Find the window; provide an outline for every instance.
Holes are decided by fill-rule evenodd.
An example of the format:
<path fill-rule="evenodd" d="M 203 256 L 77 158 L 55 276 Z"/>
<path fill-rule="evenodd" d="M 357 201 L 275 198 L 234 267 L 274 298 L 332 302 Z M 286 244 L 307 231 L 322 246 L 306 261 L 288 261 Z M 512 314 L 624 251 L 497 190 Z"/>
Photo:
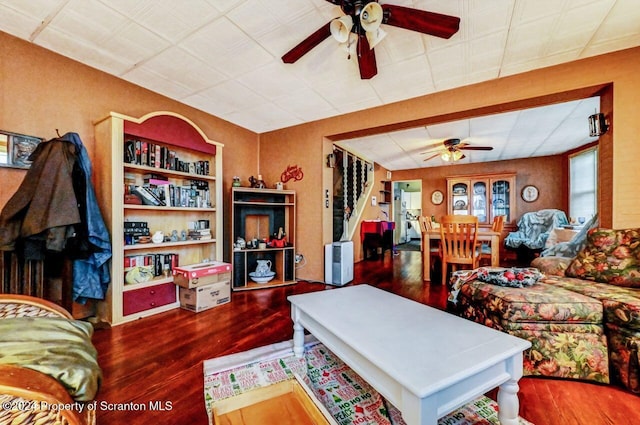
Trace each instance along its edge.
<path fill-rule="evenodd" d="M 579 221 L 583 217 L 586 221 L 593 216 L 597 211 L 597 171 L 598 165 L 597 148 L 592 148 L 580 152 L 569 157 L 569 208 L 570 216 Z"/>

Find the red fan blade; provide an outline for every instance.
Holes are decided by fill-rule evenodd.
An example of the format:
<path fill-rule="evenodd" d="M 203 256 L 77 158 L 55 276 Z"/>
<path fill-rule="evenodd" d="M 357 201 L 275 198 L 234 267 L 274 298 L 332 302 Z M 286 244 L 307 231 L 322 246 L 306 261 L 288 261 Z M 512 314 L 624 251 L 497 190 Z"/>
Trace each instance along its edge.
<path fill-rule="evenodd" d="M 457 149 L 462 150 L 470 150 L 485 151 L 489 151 L 493 150 L 493 147 L 485 146 L 458 146 Z"/>
<path fill-rule="evenodd" d="M 442 155 L 439 153 L 434 155 L 433 155 L 428 158 L 427 158 L 422 161 L 426 161 L 425 162 L 440 156 Z"/>
<path fill-rule="evenodd" d="M 374 50 L 370 48 L 369 43 L 367 39 L 365 34 L 360 34 L 358 40 L 357 51 L 358 61 L 361 79 L 369 79 L 377 74 L 377 67 L 375 55 Z"/>
<path fill-rule="evenodd" d="M 443 38 L 448 39 L 459 30 L 459 26 L 460 18 L 421 10 L 394 5 L 383 4 L 382 6 L 384 13 L 383 23 L 394 26 Z"/>
<path fill-rule="evenodd" d="M 331 35 L 330 28 L 330 22 L 328 22 L 284 55 L 282 59 L 284 63 L 294 63 L 311 50 Z"/>

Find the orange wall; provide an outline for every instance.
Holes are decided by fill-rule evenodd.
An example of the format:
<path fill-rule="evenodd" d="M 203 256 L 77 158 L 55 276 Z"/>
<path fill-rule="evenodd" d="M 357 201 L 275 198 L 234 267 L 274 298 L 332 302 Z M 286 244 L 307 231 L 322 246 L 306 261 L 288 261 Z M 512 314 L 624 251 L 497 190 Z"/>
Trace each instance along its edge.
<path fill-rule="evenodd" d="M 93 123 L 104 118 L 112 111 L 135 117 L 139 117 L 153 111 L 172 111 L 187 117 L 203 129 L 208 138 L 224 144 L 223 163 L 225 205 L 229 205 L 228 200 L 232 178 L 237 173 L 245 182 L 250 174 L 256 174 L 258 165 L 257 134 L 200 111 L 61 56 L 1 32 L 0 34 L 0 129 L 49 139 L 56 136 L 56 128 L 63 134 L 70 131 L 78 133 L 92 158 L 96 150 Z M 26 174 L 25 170 L 0 168 L 0 206 L 4 205 L 17 189 Z M 225 241 L 229 240 L 228 211 L 225 210 Z M 229 243 L 225 243 L 225 252 L 229 251 Z"/>
<path fill-rule="evenodd" d="M 447 214 L 447 205 L 446 201 L 447 187 L 446 178 L 451 176 L 483 174 L 516 173 L 516 186 L 515 190 L 516 198 L 516 220 L 525 212 L 551 208 L 567 210 L 567 206 L 563 201 L 563 195 L 567 189 L 562 179 L 565 160 L 562 155 L 472 164 L 448 165 L 430 168 L 399 171 L 393 172 L 393 180 L 422 180 L 422 214 L 428 216 L 434 215 L 438 217 Z M 523 201 L 520 195 L 523 188 L 531 183 L 539 189 L 539 198 L 535 202 L 529 203 Z M 431 193 L 436 190 L 440 190 L 445 196 L 445 202 L 437 206 L 431 203 Z"/>
<path fill-rule="evenodd" d="M 295 163 L 304 169 L 305 177 L 290 188 L 298 190 L 299 235 L 297 249 L 305 255 L 308 264 L 298 274 L 302 278 L 323 279 L 323 244 L 331 241 L 329 212 L 323 208 L 323 191 L 331 187 L 323 164 L 331 141 L 355 135 L 374 134 L 405 127 L 421 125 L 569 100 L 596 94 L 611 84 L 613 93 L 611 128 L 608 137 L 602 140 L 604 150 L 611 153 L 606 171 L 612 175 L 609 200 L 611 216 L 604 225 L 619 227 L 640 226 L 640 198 L 635 187 L 640 176 L 637 160 L 640 156 L 640 144 L 636 142 L 640 129 L 637 102 L 640 96 L 640 48 L 635 48 L 437 93 L 409 100 L 267 133 L 260 135 L 260 156 L 270 160 L 261 162 L 261 172 L 270 181 L 276 178 L 287 163 Z M 383 174 L 376 174 L 375 181 L 384 179 Z M 530 175 L 530 179 L 537 181 L 538 176 Z M 394 180 L 399 176 L 394 171 Z M 519 180 L 519 186 L 526 180 Z"/>
<path fill-rule="evenodd" d="M 297 250 L 305 255 L 308 264 L 297 275 L 302 278 L 323 280 L 323 245 L 331 240 L 331 211 L 324 207 L 324 189 L 330 187 L 325 159 L 331 148 L 331 140 L 357 133 L 369 134 L 410 126 L 531 106 L 536 103 L 557 102 L 575 98 L 577 91 L 589 96 L 611 83 L 613 94 L 611 128 L 605 149 L 610 157 L 610 181 L 611 225 L 615 227 L 640 226 L 640 201 L 636 188 L 640 171 L 636 165 L 640 147 L 636 140 L 640 130 L 636 99 L 640 98 L 640 47 L 460 88 L 259 135 L 210 115 L 0 32 L 0 129 L 48 138 L 55 137 L 55 130 L 78 132 L 90 154 L 94 155 L 93 123 L 113 111 L 136 117 L 156 110 L 169 110 L 188 117 L 204 130 L 208 137 L 224 144 L 225 229 L 229 228 L 228 195 L 232 177 L 237 174 L 246 182 L 247 176 L 261 173 L 268 184 L 276 183 L 287 166 L 295 165 L 303 169 L 304 178 L 284 185 L 298 192 L 298 227 Z M 26 171 L 0 168 L 0 207 L 16 191 Z M 382 181 L 386 171 L 377 167 L 374 182 Z M 225 250 L 228 256 L 229 235 L 225 230 Z"/>

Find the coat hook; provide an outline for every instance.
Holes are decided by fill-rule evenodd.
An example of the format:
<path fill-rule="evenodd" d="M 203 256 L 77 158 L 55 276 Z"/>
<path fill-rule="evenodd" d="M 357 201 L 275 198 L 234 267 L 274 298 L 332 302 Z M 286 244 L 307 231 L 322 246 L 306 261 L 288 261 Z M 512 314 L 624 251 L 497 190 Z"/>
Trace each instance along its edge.
<path fill-rule="evenodd" d="M 60 130 L 56 128 L 55 130 L 57 134 L 57 135 L 60 139 L 61 136 L 59 131 Z"/>

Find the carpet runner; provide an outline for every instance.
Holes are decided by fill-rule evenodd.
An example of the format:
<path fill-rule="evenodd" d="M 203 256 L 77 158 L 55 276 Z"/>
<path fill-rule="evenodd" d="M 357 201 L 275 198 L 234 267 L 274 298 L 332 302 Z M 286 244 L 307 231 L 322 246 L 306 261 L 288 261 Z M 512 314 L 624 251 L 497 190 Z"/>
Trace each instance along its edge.
<path fill-rule="evenodd" d="M 341 425 L 405 425 L 399 410 L 385 400 L 380 394 L 321 343 L 312 338 L 308 338 L 305 344 L 305 358 L 296 358 L 292 352 L 293 342 L 287 341 L 228 356 L 208 360 L 204 362 L 204 397 L 210 425 L 212 423 L 212 404 L 216 401 L 231 397 L 256 388 L 293 378 L 295 374 L 302 377 L 314 393 L 316 397 L 333 416 L 335 421 Z M 497 403 L 485 396 L 481 396 L 438 420 L 438 425 L 498 425 Z M 520 418 L 520 425 L 533 425 L 532 423 Z"/>

